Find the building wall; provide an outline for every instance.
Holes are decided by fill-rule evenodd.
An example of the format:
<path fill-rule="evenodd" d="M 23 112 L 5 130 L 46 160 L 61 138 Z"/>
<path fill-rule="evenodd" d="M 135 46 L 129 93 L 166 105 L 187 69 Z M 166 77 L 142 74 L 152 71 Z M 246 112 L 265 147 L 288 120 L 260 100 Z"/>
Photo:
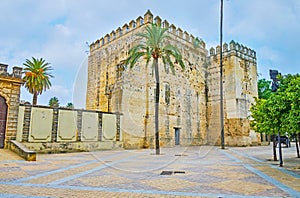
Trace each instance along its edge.
<path fill-rule="evenodd" d="M 119 28 L 111 33 L 109 40 L 107 35 L 91 45 L 91 52 L 89 58 L 87 99 L 87 109 L 95 109 L 103 111 L 116 112 L 120 112 L 124 115 L 123 134 L 124 147 L 130 148 L 154 146 L 154 97 L 155 83 L 151 64 L 145 68 L 146 63 L 141 59 L 133 69 L 128 69 L 124 64 L 128 54 L 129 49 L 137 43 L 135 33 L 142 32 L 147 24 L 145 19 L 143 24 L 139 22 L 140 16 L 135 22 L 136 26 L 132 25 L 133 21 L 128 24 L 129 30 L 126 34 L 127 24 L 123 26 L 123 33 L 115 38 L 112 36 Z M 160 18 L 156 16 L 155 21 L 169 28 L 168 33 L 171 39 L 168 42 L 178 47 L 183 56 L 186 68 L 183 72 L 179 66 L 175 68 L 175 74 L 172 74 L 170 68 L 164 68 L 162 62 L 159 62 L 160 70 L 160 91 L 161 89 L 159 118 L 160 124 L 159 128 L 162 146 L 169 146 L 174 145 L 175 128 L 180 129 L 181 139 L 181 143 L 186 145 L 195 144 L 200 144 L 206 141 L 206 96 L 205 90 L 206 60 L 207 52 L 204 41 L 197 49 L 193 45 L 193 36 L 172 25 L 169 25 L 167 21 L 162 22 Z M 148 19 L 153 18 L 152 14 L 147 12 L 143 18 Z"/>
<path fill-rule="evenodd" d="M 220 134 L 219 105 L 220 101 L 218 53 L 214 52 L 209 55 L 204 42 L 201 39 L 199 48 L 193 45 L 195 37 L 165 20 L 163 21 L 158 17 L 154 18 L 149 10 L 143 17 L 139 17 L 106 35 L 90 45 L 90 51 L 88 71 L 88 81 L 86 103 L 86 108 L 96 110 L 111 112 L 121 112 L 124 116 L 122 133 L 125 148 L 154 147 L 154 96 L 155 84 L 151 62 L 148 67 L 142 58 L 133 69 L 128 69 L 124 63 L 128 56 L 129 49 L 138 43 L 136 36 L 137 32 L 143 32 L 146 25 L 153 22 L 162 26 L 168 28 L 169 42 L 174 45 L 180 50 L 186 67 L 184 71 L 177 67 L 174 76 L 168 67 L 164 68 L 162 62 L 159 62 L 160 83 L 159 128 L 161 146 L 175 146 L 175 129 L 180 131 L 180 145 L 220 144 Z M 245 47 L 235 51 L 246 50 L 243 56 L 230 54 L 233 49 L 227 47 L 225 59 L 225 102 L 226 126 L 227 144 L 234 145 L 241 140 L 248 143 L 249 123 L 247 117 L 250 104 L 257 92 L 256 84 L 256 63 L 255 52 Z M 246 79 L 249 74 L 251 78 Z M 251 59 L 250 63 L 247 58 Z"/>
<path fill-rule="evenodd" d="M 0 64 L 0 96 L 4 98 L 5 98 L 8 107 L 7 116 L 5 135 L 4 148 L 8 148 L 8 142 L 11 140 L 15 140 L 16 138 L 17 125 L 18 117 L 19 104 L 20 92 L 20 87 L 23 83 L 21 76 L 22 68 L 17 67 L 13 67 L 13 71 L 11 75 L 7 71 L 8 65 L 2 64 Z"/>

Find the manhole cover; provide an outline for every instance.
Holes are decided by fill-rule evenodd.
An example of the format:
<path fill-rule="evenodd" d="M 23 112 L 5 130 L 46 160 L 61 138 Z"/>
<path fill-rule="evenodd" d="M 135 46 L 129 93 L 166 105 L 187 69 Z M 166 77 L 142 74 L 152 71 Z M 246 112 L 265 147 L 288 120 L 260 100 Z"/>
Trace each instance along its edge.
<path fill-rule="evenodd" d="M 160 175 L 172 175 L 173 171 L 162 171 Z"/>

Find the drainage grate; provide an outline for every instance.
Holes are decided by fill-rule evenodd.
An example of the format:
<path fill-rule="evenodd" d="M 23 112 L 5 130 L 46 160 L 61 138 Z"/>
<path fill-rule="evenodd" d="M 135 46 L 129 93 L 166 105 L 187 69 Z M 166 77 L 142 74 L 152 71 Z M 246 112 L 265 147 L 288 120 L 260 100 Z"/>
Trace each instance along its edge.
<path fill-rule="evenodd" d="M 173 173 L 173 171 L 162 171 L 160 175 L 172 175 Z"/>
<path fill-rule="evenodd" d="M 185 154 L 175 154 L 175 156 L 188 156 Z"/>
<path fill-rule="evenodd" d="M 174 174 L 185 174 L 185 171 L 174 171 Z"/>
<path fill-rule="evenodd" d="M 162 175 L 166 175 L 179 174 L 185 174 L 185 171 L 163 171 L 159 174 Z"/>

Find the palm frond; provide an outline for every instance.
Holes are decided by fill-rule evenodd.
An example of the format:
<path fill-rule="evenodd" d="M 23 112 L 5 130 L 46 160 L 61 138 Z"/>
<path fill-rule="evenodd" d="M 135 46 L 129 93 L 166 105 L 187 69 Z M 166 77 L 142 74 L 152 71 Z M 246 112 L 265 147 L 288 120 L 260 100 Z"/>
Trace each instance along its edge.
<path fill-rule="evenodd" d="M 155 59 L 162 58 L 165 69 L 167 69 L 167 65 L 169 65 L 171 69 L 173 74 L 175 73 L 174 65 L 174 61 L 172 59 L 177 63 L 184 69 L 184 64 L 182 60 L 182 57 L 179 51 L 176 47 L 169 44 L 165 45 L 165 40 L 170 38 L 168 34 L 166 33 L 168 29 L 164 28 L 155 24 L 151 24 L 146 26 L 144 32 L 135 34 L 137 35 L 139 44 L 132 47 L 129 51 L 129 55 L 125 62 L 125 64 L 130 66 L 131 69 L 137 62 L 142 56 L 146 61 L 146 68 L 151 60 L 151 59 Z"/>
<path fill-rule="evenodd" d="M 25 86 L 28 90 L 29 92 L 33 94 L 35 93 L 40 94 L 44 91 L 45 91 L 51 87 L 51 83 L 49 79 L 55 77 L 49 71 L 53 70 L 50 65 L 51 64 L 47 62 L 42 58 L 40 58 L 40 59 L 32 57 L 32 60 L 26 59 L 25 63 L 23 64 L 25 67 L 23 72 L 26 75 L 22 78 L 25 80 Z"/>

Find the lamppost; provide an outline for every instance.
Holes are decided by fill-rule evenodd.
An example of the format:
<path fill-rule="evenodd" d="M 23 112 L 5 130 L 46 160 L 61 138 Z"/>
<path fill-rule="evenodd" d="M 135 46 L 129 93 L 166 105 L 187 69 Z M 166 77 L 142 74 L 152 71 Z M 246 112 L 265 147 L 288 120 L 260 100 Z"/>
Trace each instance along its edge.
<path fill-rule="evenodd" d="M 222 66 L 223 62 L 223 55 L 222 53 L 223 49 L 222 45 L 223 29 L 223 0 L 221 0 L 220 15 L 220 116 L 221 134 L 221 149 L 225 149 L 224 136 L 224 120 L 223 103 L 223 70 Z"/>
<path fill-rule="evenodd" d="M 280 75 L 277 70 L 269 70 L 270 79 L 272 79 L 272 83 L 271 90 L 272 92 L 276 92 L 278 88 L 278 80 L 277 78 L 278 74 Z M 283 165 L 282 154 L 281 141 L 280 132 L 278 132 L 277 141 L 278 141 L 279 149 L 279 153 L 280 167 L 284 166 Z"/>

